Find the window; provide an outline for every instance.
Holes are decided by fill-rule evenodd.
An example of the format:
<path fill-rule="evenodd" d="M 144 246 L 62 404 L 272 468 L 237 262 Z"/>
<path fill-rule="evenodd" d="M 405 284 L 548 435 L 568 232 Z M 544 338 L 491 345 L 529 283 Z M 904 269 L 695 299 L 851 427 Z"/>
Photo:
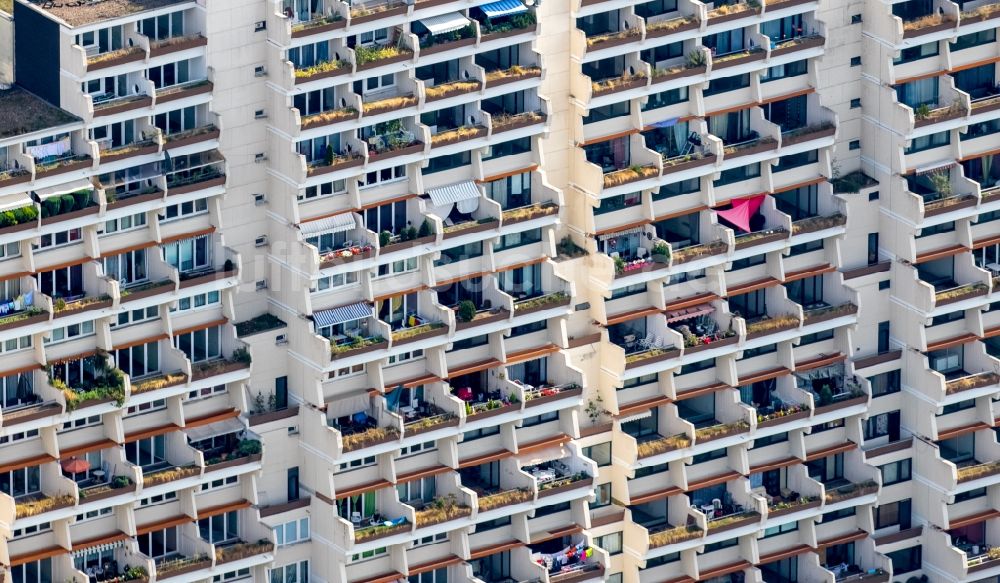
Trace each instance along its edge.
<path fill-rule="evenodd" d="M 887 290 L 891 288 L 891 280 L 882 280 L 884 281 L 880 281 L 878 285 L 878 289 L 881 291 Z"/>
<path fill-rule="evenodd" d="M 159 317 L 159 306 L 154 305 L 143 309 L 127 310 L 119 313 L 116 318 L 110 322 L 110 327 L 114 328 L 151 320 Z"/>
<path fill-rule="evenodd" d="M 134 379 L 159 372 L 159 342 L 156 341 L 121 349 L 115 351 L 115 363 L 120 369 Z"/>
<path fill-rule="evenodd" d="M 177 498 L 177 491 L 171 491 L 160 495 L 144 498 L 140 500 L 140 507 L 159 504 L 171 501 Z"/>
<path fill-rule="evenodd" d="M 730 184 L 759 177 L 760 175 L 760 163 L 748 164 L 750 165 L 741 166 L 721 171 L 719 179 L 712 182 L 716 188 Z"/>
<path fill-rule="evenodd" d="M 169 556 L 178 552 L 177 533 L 177 526 L 168 528 L 147 533 L 137 536 L 138 544 L 140 552 L 155 560 Z"/>
<path fill-rule="evenodd" d="M 824 244 L 822 239 L 791 246 L 789 250 L 789 256 L 795 256 L 823 249 Z"/>
<path fill-rule="evenodd" d="M 808 60 L 804 59 L 781 65 L 779 65 L 768 68 L 761 76 L 761 82 L 764 83 L 781 79 L 793 77 L 807 74 L 808 70 Z"/>
<path fill-rule="evenodd" d="M 496 159 L 502 157 L 524 153 L 531 151 L 531 137 L 527 137 L 492 145 L 487 148 L 487 152 L 483 157 L 483 161 Z M 425 169 L 425 173 L 428 171 Z"/>
<path fill-rule="evenodd" d="M 147 248 L 129 251 L 118 255 L 103 258 L 104 271 L 105 275 L 114 279 L 125 285 L 146 281 L 148 276 L 146 258 Z"/>
<path fill-rule="evenodd" d="M 193 363 L 201 362 L 221 357 L 220 329 L 219 325 L 174 336 L 173 346 L 184 352 Z"/>
<path fill-rule="evenodd" d="M 559 411 L 554 411 L 538 415 L 524 418 L 523 420 L 522 427 L 530 427 L 553 421 L 559 418 Z"/>
<path fill-rule="evenodd" d="M 51 558 L 47 558 L 42 560 L 10 567 L 10 581 L 13 583 L 49 583 L 54 581 Z"/>
<path fill-rule="evenodd" d="M 781 525 L 765 529 L 763 538 L 766 538 L 799 530 L 798 529 L 798 524 L 795 520 Z"/>
<path fill-rule="evenodd" d="M 489 426 L 479 429 L 467 431 L 463 433 L 463 442 L 466 442 L 481 438 L 500 434 L 500 426 L 495 425 L 493 426 Z"/>
<path fill-rule="evenodd" d="M 270 570 L 270 583 L 305 583 L 309 581 L 309 560 L 302 561 L 281 567 L 275 567 Z"/>
<path fill-rule="evenodd" d="M 208 200 L 204 198 L 163 207 L 160 216 L 160 222 L 167 222 L 188 216 L 206 213 L 208 212 Z M 146 220 L 143 219 L 143 225 Z"/>
<path fill-rule="evenodd" d="M 605 550 L 610 555 L 616 555 L 621 553 L 623 549 L 622 545 L 623 533 L 621 532 L 618 532 L 594 538 L 595 546 Z"/>
<path fill-rule="evenodd" d="M 138 213 L 133 215 L 129 215 L 116 219 L 109 220 L 104 223 L 103 228 L 99 226 L 98 231 L 99 234 L 110 234 L 139 228 L 146 225 L 146 213 Z"/>
<path fill-rule="evenodd" d="M 861 145 L 860 140 L 853 140 L 849 142 L 849 150 L 857 150 L 861 148 Z"/>
<path fill-rule="evenodd" d="M 899 525 L 901 530 L 910 529 L 911 521 L 911 499 L 900 500 L 900 501 L 882 505 L 873 509 L 874 515 L 875 528 L 878 529 Z"/>
<path fill-rule="evenodd" d="M 968 399 L 949 404 L 943 406 L 941 415 L 945 415 L 967 409 L 975 408 L 976 404 L 976 399 Z"/>
<path fill-rule="evenodd" d="M 40 466 L 32 466 L 26 468 L 0 473 L 0 491 L 12 497 L 16 498 L 37 493 L 41 491 L 40 482 Z"/>
<path fill-rule="evenodd" d="M 844 518 L 856 516 L 855 515 L 857 507 L 850 507 L 831 512 L 825 513 L 822 516 L 822 522 L 826 523 Z"/>
<path fill-rule="evenodd" d="M 212 291 L 202 294 L 198 294 L 188 297 L 179 299 L 176 308 L 171 308 L 171 312 L 191 310 L 214 305 L 220 302 L 220 291 Z"/>
<path fill-rule="evenodd" d="M 448 567 L 442 567 L 431 571 L 427 571 L 416 575 L 412 575 L 407 578 L 408 583 L 448 583 Z"/>
<path fill-rule="evenodd" d="M 592 509 L 606 506 L 611 504 L 612 500 L 611 496 L 612 484 L 609 482 L 596 486 L 594 490 L 595 494 L 595 500 L 590 504 L 590 508 Z"/>
<path fill-rule="evenodd" d="M 30 335 L 4 340 L 0 347 L 0 353 L 6 353 L 31 348 L 32 344 L 32 338 Z"/>
<path fill-rule="evenodd" d="M 630 101 L 621 102 L 591 109 L 588 116 L 583 117 L 583 123 L 586 124 L 602 121 L 628 115 L 630 111 Z"/>
<path fill-rule="evenodd" d="M 705 96 L 710 96 L 750 86 L 750 74 L 742 74 L 733 76 L 720 78 L 710 81 L 708 88 L 703 91 Z"/>
<path fill-rule="evenodd" d="M 882 437 L 888 436 L 890 441 L 898 441 L 900 434 L 900 411 L 893 411 L 885 413 L 873 415 L 864 421 L 864 439 L 876 439 Z"/>
<path fill-rule="evenodd" d="M 0 259 L 12 258 L 20 255 L 20 242 L 11 242 L 13 243 L 0 244 Z"/>
<path fill-rule="evenodd" d="M 887 553 L 886 556 L 891 560 L 894 576 L 920 569 L 922 564 L 922 546 L 918 546 Z"/>
<path fill-rule="evenodd" d="M 911 154 L 938 147 L 949 145 L 951 142 L 951 131 L 944 131 L 914 138 L 910 141 L 910 145 L 905 148 L 904 153 Z"/>
<path fill-rule="evenodd" d="M 949 47 L 951 51 L 957 51 L 985 44 L 991 43 L 996 41 L 996 28 L 990 28 L 979 32 L 959 36 Z"/>
<path fill-rule="evenodd" d="M 348 273 L 328 276 L 317 279 L 315 285 L 312 289 L 312 293 L 317 293 L 349 285 L 353 285 L 358 283 L 358 272 L 350 272 Z"/>
<path fill-rule="evenodd" d="M 807 345 L 832 339 L 835 337 L 835 331 L 831 329 L 804 335 L 800 339 L 799 346 Z"/>
<path fill-rule="evenodd" d="M 607 466 L 611 464 L 611 442 L 608 442 L 582 448 L 584 456 L 589 458 L 595 461 L 599 467 Z"/>
<path fill-rule="evenodd" d="M 127 460 L 134 465 L 146 467 L 166 461 L 165 458 L 165 449 L 166 447 L 164 434 L 152 437 L 138 440 L 127 443 L 124 446 Z"/>
<path fill-rule="evenodd" d="M 39 243 L 33 247 L 39 249 L 44 249 L 66 245 L 77 242 L 82 240 L 82 229 L 77 228 L 59 232 L 40 235 Z"/>
<path fill-rule="evenodd" d="M 175 267 L 182 272 L 186 272 L 211 267 L 211 244 L 208 236 L 201 236 L 174 242 L 161 246 L 164 261 Z"/>
<path fill-rule="evenodd" d="M 343 179 L 325 183 L 314 186 L 306 187 L 304 191 L 299 193 L 297 197 L 298 200 L 306 200 L 314 198 L 339 194 L 346 194 L 346 183 Z M 403 171 L 405 176 L 405 166 Z"/>
<path fill-rule="evenodd" d="M 854 98 L 850 100 L 850 104 L 849 105 L 851 109 L 855 109 L 863 107 L 862 106 L 861 98 Z"/>
<path fill-rule="evenodd" d="M 163 40 L 172 37 L 183 36 L 185 33 L 184 24 L 183 11 L 177 11 L 169 14 L 163 14 L 156 17 L 147 18 L 138 22 L 139 32 L 153 40 Z"/>
<path fill-rule="evenodd" d="M 215 544 L 222 543 L 235 540 L 239 538 L 238 519 L 238 511 L 232 511 L 198 520 L 199 536 L 206 541 Z"/>
<path fill-rule="evenodd" d="M 931 42 L 912 47 L 901 49 L 899 57 L 894 58 L 894 64 L 902 64 L 938 55 L 939 53 L 939 42 Z"/>
<path fill-rule="evenodd" d="M 872 387 L 872 396 L 876 397 L 901 391 L 900 370 L 894 370 L 867 378 Z"/>
<path fill-rule="evenodd" d="M 911 478 L 911 459 L 905 459 L 899 461 L 887 464 L 879 467 L 882 474 L 883 486 L 886 486 L 906 481 Z"/>
<path fill-rule="evenodd" d="M 49 336 L 45 340 L 45 345 L 50 345 L 69 340 L 94 334 L 94 321 L 86 321 L 81 323 L 59 328 L 52 329 Z"/>
<path fill-rule="evenodd" d="M 184 60 L 173 63 L 169 63 L 159 66 L 147 68 L 146 77 L 156 85 L 154 86 L 158 89 L 188 82 L 192 80 L 190 69 L 190 60 Z"/>
<path fill-rule="evenodd" d="M 862 22 L 863 20 L 862 14 L 858 13 L 860 14 L 855 14 L 851 16 L 851 24 L 857 24 Z"/>
<path fill-rule="evenodd" d="M 855 56 L 850 59 L 850 66 L 853 67 L 861 66 L 862 62 L 861 56 Z"/>

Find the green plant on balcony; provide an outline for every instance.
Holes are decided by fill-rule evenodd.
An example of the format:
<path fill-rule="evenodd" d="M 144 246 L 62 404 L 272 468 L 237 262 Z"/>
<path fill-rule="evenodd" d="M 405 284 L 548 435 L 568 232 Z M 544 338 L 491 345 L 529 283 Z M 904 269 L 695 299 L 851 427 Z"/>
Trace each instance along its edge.
<path fill-rule="evenodd" d="M 44 310 L 34 307 L 30 307 L 22 311 L 2 318 L 0 318 L 0 326 L 3 326 L 26 320 L 32 317 L 42 314 Z"/>
<path fill-rule="evenodd" d="M 255 317 L 236 324 L 237 336 L 244 336 L 260 332 L 284 327 L 286 323 L 275 315 L 269 313 L 265 313 Z"/>
<path fill-rule="evenodd" d="M 746 328 L 747 334 L 760 333 L 771 333 L 798 326 L 799 324 L 799 318 L 793 315 L 781 315 L 774 317 L 769 317 L 747 324 Z"/>
<path fill-rule="evenodd" d="M 950 172 L 946 171 L 938 171 L 930 174 L 929 179 L 933 187 L 940 196 L 942 198 L 947 198 L 953 196 L 953 189 L 951 179 Z"/>
<path fill-rule="evenodd" d="M 335 60 L 324 61 L 311 66 L 295 69 L 294 74 L 295 78 L 309 78 L 321 74 L 336 71 L 348 67 L 348 63 L 342 60 L 334 59 Z"/>
<path fill-rule="evenodd" d="M 583 256 L 587 254 L 586 250 L 575 243 L 569 235 L 565 235 L 557 244 L 557 252 L 559 257 L 564 258 L 573 258 Z"/>
<path fill-rule="evenodd" d="M 397 341 L 412 338 L 420 335 L 425 334 L 444 327 L 444 323 L 438 322 L 430 322 L 393 331 L 392 334 L 393 340 Z"/>
<path fill-rule="evenodd" d="M 50 385 L 62 392 L 65 398 L 67 411 L 73 411 L 84 401 L 110 399 L 119 407 L 123 406 L 125 399 L 124 374 L 119 368 L 108 368 L 101 362 L 97 367 L 99 372 L 97 377 L 83 384 L 80 389 L 70 387 L 59 378 L 50 378 Z"/>
<path fill-rule="evenodd" d="M 926 119 L 930 117 L 932 111 L 930 107 L 927 103 L 923 103 L 914 109 L 914 114 L 916 119 L 921 120 Z"/>
<path fill-rule="evenodd" d="M 706 52 L 696 49 L 689 52 L 686 56 L 686 64 L 687 68 L 695 68 L 705 66 L 707 61 L 705 53 Z"/>
<path fill-rule="evenodd" d="M 989 285 L 985 283 L 975 283 L 967 285 L 949 289 L 935 294 L 935 300 L 938 302 L 945 300 L 949 300 L 978 293 L 989 289 Z"/>
<path fill-rule="evenodd" d="M 633 165 L 624 169 L 611 172 L 604 175 L 603 180 L 605 188 L 615 187 L 633 181 L 657 176 L 659 173 L 659 168 L 652 166 L 647 166 Z"/>
<path fill-rule="evenodd" d="M 148 571 L 143 566 L 128 566 L 125 570 L 123 576 L 126 581 L 140 580 L 148 578 Z"/>
<path fill-rule="evenodd" d="M 529 66 L 515 65 L 506 69 L 499 69 L 487 72 L 486 77 L 487 82 L 498 81 L 505 79 L 522 77 L 531 75 L 536 76 L 541 75 L 541 68 L 537 66 Z"/>
<path fill-rule="evenodd" d="M 364 431 L 342 436 L 343 449 L 346 451 L 351 451 L 365 447 L 369 445 L 387 440 L 398 438 L 399 432 L 397 428 L 392 426 L 388 427 L 375 427 L 369 428 Z"/>
<path fill-rule="evenodd" d="M 343 20 L 343 16 L 339 13 L 335 13 L 328 16 L 320 16 L 306 22 L 297 23 L 292 26 L 292 32 L 297 32 L 329 24 Z"/>
<path fill-rule="evenodd" d="M 585 410 L 592 423 L 597 423 L 602 417 L 611 415 L 610 411 L 604 408 L 603 403 L 603 399 L 599 394 L 596 398 L 588 400 L 587 406 Z"/>
<path fill-rule="evenodd" d="M 454 414 L 449 412 L 450 413 L 442 413 L 421 418 L 405 424 L 405 429 L 412 431 L 415 430 L 422 430 L 444 424 L 457 418 Z"/>
<path fill-rule="evenodd" d="M 251 355 L 247 347 L 240 347 L 235 349 L 232 353 L 232 361 L 244 364 L 250 364 L 252 360 Z"/>
<path fill-rule="evenodd" d="M 375 62 L 393 58 L 412 53 L 407 49 L 393 45 L 386 45 L 360 46 L 354 48 L 357 65 L 360 66 Z"/>
<path fill-rule="evenodd" d="M 619 256 L 614 256 L 613 260 L 615 271 L 618 275 L 619 274 L 623 273 L 625 269 L 625 260 Z"/>
<path fill-rule="evenodd" d="M 206 554 L 198 554 L 191 557 L 181 557 L 169 559 L 156 564 L 156 571 L 158 578 L 162 578 L 170 574 L 198 564 L 211 562 L 211 557 Z"/>
<path fill-rule="evenodd" d="M 815 496 L 801 496 L 795 499 L 787 501 L 783 500 L 775 503 L 768 506 L 769 511 L 773 512 L 806 505 L 818 500 L 820 499 Z"/>
<path fill-rule="evenodd" d="M 14 226 L 25 223 L 35 221 L 39 215 L 34 205 L 27 206 L 5 211 L 0 214 L 0 228 Z"/>
<path fill-rule="evenodd" d="M 538 486 L 538 491 L 544 491 L 553 489 L 584 480 L 591 477 L 582 472 L 577 472 L 571 475 L 559 478 L 552 481 L 546 482 Z"/>
<path fill-rule="evenodd" d="M 181 479 L 200 474 L 200 467 L 195 465 L 184 466 L 169 468 L 162 470 L 151 472 L 143 475 L 143 483 L 144 487 L 148 487 Z"/>
<path fill-rule="evenodd" d="M 474 303 L 470 300 L 463 300 L 458 304 L 457 317 L 463 322 L 471 322 L 475 317 L 477 309 Z"/>
<path fill-rule="evenodd" d="M 132 394 L 138 394 L 151 391 L 178 384 L 186 380 L 186 375 L 182 373 L 169 373 L 149 378 L 143 379 L 132 384 Z"/>
<path fill-rule="evenodd" d="M 766 414 L 757 413 L 757 422 L 762 423 L 769 420 L 778 419 L 798 413 L 809 409 L 808 405 L 800 404 L 796 404 L 791 406 L 777 410 L 772 413 Z"/>
<path fill-rule="evenodd" d="M 480 21 L 481 32 L 483 35 L 508 32 L 512 30 L 524 29 L 535 25 L 537 21 L 536 15 L 532 10 L 514 15 L 507 19 L 500 22 L 492 22 L 489 18 Z"/>
<path fill-rule="evenodd" d="M 708 521 L 708 525 L 710 529 L 716 529 L 725 527 L 748 519 L 759 515 L 753 511 L 744 511 Z"/>
<path fill-rule="evenodd" d="M 42 201 L 41 206 L 41 212 L 42 218 L 52 217 L 73 211 L 86 208 L 92 205 L 91 190 L 81 190 L 75 192 L 58 196 L 52 196 Z"/>
<path fill-rule="evenodd" d="M 455 494 L 451 493 L 444 497 L 437 497 L 425 508 L 416 512 L 415 517 L 415 522 L 418 527 L 436 524 L 456 519 L 471 514 L 471 509 L 468 505 L 459 504 Z"/>
<path fill-rule="evenodd" d="M 420 40 L 420 44 L 421 48 L 428 48 L 440 44 L 446 44 L 475 36 L 475 27 L 470 23 L 462 28 L 444 33 L 438 34 L 430 34 Z"/>
<path fill-rule="evenodd" d="M 352 336 L 349 341 L 339 344 L 335 341 L 331 339 L 331 352 L 335 355 L 363 348 L 385 342 L 385 339 L 381 336 L 375 336 L 367 338 L 359 336 Z"/>
<path fill-rule="evenodd" d="M 556 292 L 549 294 L 525 300 L 514 304 L 515 311 L 525 310 L 537 308 L 561 302 L 569 297 L 565 292 Z"/>

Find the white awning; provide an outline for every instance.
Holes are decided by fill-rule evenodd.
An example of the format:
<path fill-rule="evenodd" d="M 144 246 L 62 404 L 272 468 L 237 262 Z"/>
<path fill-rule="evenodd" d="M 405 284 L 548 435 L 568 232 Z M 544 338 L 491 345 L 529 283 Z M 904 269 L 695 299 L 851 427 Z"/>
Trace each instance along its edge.
<path fill-rule="evenodd" d="M 332 420 L 341 417 L 352 416 L 358 413 L 364 413 L 369 416 L 371 412 L 371 398 L 366 389 L 349 395 L 341 396 L 326 404 L 327 412 L 327 418 Z"/>
<path fill-rule="evenodd" d="M 519 0 L 501 0 L 487 4 L 480 5 L 478 9 L 482 10 L 486 17 L 493 18 L 504 16 L 508 16 L 527 11 L 527 7 L 522 4 Z"/>
<path fill-rule="evenodd" d="M 52 196 L 65 194 L 81 190 L 93 189 L 93 185 L 90 180 L 83 178 L 67 183 L 63 183 L 57 186 L 35 190 L 36 194 L 43 200 Z"/>
<path fill-rule="evenodd" d="M 187 435 L 190 441 L 194 442 L 241 431 L 245 429 L 244 425 L 236 418 L 230 418 L 225 420 L 201 426 L 191 428 L 186 430 Z"/>
<path fill-rule="evenodd" d="M 645 226 L 640 226 L 610 233 L 603 234 L 598 236 L 599 241 L 606 241 L 618 237 L 637 233 L 641 233 L 645 231 Z"/>
<path fill-rule="evenodd" d="M 301 223 L 299 226 L 300 231 L 304 234 L 326 233 L 331 232 L 335 233 L 353 230 L 356 226 L 355 219 L 353 213 L 348 212 L 317 220 Z"/>
<path fill-rule="evenodd" d="M 619 421 L 621 424 L 642 419 L 649 417 L 653 414 L 650 408 L 646 410 L 635 414 L 620 418 Z"/>
<path fill-rule="evenodd" d="M 437 35 L 459 30 L 471 24 L 471 21 L 460 13 L 448 13 L 440 15 L 421 19 L 417 22 L 419 22 L 426 27 L 430 34 Z"/>
<path fill-rule="evenodd" d="M 317 328 L 327 327 L 346 322 L 364 319 L 373 315 L 373 310 L 371 305 L 365 302 L 352 304 L 326 310 L 315 312 L 313 318 Z"/>
<path fill-rule="evenodd" d="M 480 198 L 481 194 L 478 186 L 472 180 L 438 188 L 430 189 L 427 192 L 434 206 L 443 206 L 468 200 Z"/>

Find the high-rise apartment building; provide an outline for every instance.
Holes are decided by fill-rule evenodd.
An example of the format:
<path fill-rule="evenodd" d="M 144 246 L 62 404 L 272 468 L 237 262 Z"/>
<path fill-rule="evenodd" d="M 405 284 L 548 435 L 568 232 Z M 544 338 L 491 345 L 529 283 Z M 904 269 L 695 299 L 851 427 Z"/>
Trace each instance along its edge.
<path fill-rule="evenodd" d="M 0 564 L 4 583 L 134 581 L 304 583 L 781 583 L 997 581 L 1000 576 L 1000 359 L 1000 112 L 1000 3 L 993 0 L 382 0 L 0 0 Z"/>

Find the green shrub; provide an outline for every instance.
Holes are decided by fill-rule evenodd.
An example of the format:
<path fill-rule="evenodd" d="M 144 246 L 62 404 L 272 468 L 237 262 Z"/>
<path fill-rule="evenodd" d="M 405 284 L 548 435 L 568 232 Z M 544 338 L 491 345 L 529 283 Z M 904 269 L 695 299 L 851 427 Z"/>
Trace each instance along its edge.
<path fill-rule="evenodd" d="M 32 221 L 36 219 L 38 214 L 36 208 L 33 206 L 27 206 L 25 207 L 17 208 L 12 211 L 15 220 L 15 224 L 20 224 Z"/>
<path fill-rule="evenodd" d="M 0 214 L 0 227 L 6 227 L 13 226 L 19 224 L 16 219 L 15 211 L 5 211 Z"/>
<path fill-rule="evenodd" d="M 251 362 L 251 355 L 248 349 L 244 347 L 241 347 L 234 350 L 232 354 L 232 357 L 234 361 L 247 364 Z"/>
<path fill-rule="evenodd" d="M 457 314 L 460 320 L 464 322 L 469 322 L 475 317 L 476 307 L 472 301 L 468 300 L 463 300 L 459 305 Z"/>
<path fill-rule="evenodd" d="M 417 236 L 417 229 L 411 226 L 404 228 L 401 232 L 401 239 L 404 241 L 409 241 L 415 239 Z"/>
<path fill-rule="evenodd" d="M 131 480 L 126 476 L 120 475 L 114 477 L 111 481 L 111 487 L 115 489 L 125 488 L 131 484 Z"/>
<path fill-rule="evenodd" d="M 256 455 L 262 453 L 262 445 L 258 440 L 245 439 L 239 442 L 238 449 L 240 455 L 245 456 Z"/>
<path fill-rule="evenodd" d="M 418 233 L 418 237 L 425 237 L 431 235 L 431 226 L 430 222 L 426 219 L 424 219 L 419 228 Z"/>
<path fill-rule="evenodd" d="M 384 230 L 379 233 L 379 239 L 380 247 L 385 247 L 391 243 L 392 234 L 388 230 Z"/>
<path fill-rule="evenodd" d="M 73 194 L 65 194 L 60 196 L 61 203 L 60 204 L 60 213 L 66 213 L 81 208 L 76 206 L 76 199 Z"/>
<path fill-rule="evenodd" d="M 42 202 L 42 217 L 45 218 L 55 216 L 60 213 L 61 205 L 60 197 L 50 197 Z"/>
<path fill-rule="evenodd" d="M 91 201 L 91 194 L 89 190 L 83 190 L 72 193 L 75 203 L 75 209 L 82 209 L 86 208 L 90 205 Z"/>

